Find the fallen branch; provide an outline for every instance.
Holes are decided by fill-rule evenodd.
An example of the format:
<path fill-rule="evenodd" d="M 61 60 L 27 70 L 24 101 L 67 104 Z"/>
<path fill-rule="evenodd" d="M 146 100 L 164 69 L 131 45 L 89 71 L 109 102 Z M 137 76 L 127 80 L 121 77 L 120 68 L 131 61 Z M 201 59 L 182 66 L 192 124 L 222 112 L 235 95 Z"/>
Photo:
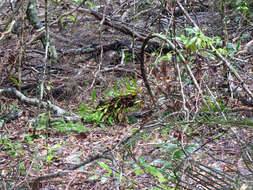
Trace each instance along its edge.
<path fill-rule="evenodd" d="M 49 103 L 42 101 L 40 103 L 39 99 L 35 98 L 29 98 L 27 97 L 19 91 L 14 88 L 6 88 L 4 89 L 0 89 L 0 95 L 11 95 L 16 97 L 22 101 L 28 104 L 39 106 L 39 103 L 42 108 L 47 108 L 48 105 L 51 110 L 52 110 L 58 115 L 63 116 L 63 119 L 67 121 L 76 121 L 81 120 L 81 117 L 78 116 L 73 113 L 67 111 L 49 102 Z M 69 115 L 71 116 L 64 116 L 65 114 Z"/>
<path fill-rule="evenodd" d="M 242 106 L 244 107 L 238 107 L 232 108 L 232 112 L 237 112 L 244 111 L 253 112 L 253 108 L 249 107 L 248 107 Z"/>
<path fill-rule="evenodd" d="M 32 186 L 32 190 L 36 190 L 40 188 L 38 186 L 40 181 L 44 180 L 53 179 L 51 178 L 61 177 L 69 173 L 70 170 L 74 170 L 81 167 L 82 166 L 84 166 L 94 161 L 102 158 L 109 159 L 111 159 L 107 156 L 104 155 L 110 151 L 108 150 L 107 150 L 102 153 L 103 154 L 98 154 L 87 159 L 79 164 L 76 165 L 70 168 L 65 169 L 61 171 L 59 171 L 55 173 L 48 174 L 46 175 L 40 176 L 33 180 Z"/>
<path fill-rule="evenodd" d="M 103 47 L 104 52 L 111 50 L 115 50 L 116 51 L 123 48 L 127 47 L 131 47 L 130 46 L 129 42 L 125 41 L 121 41 L 117 40 L 116 41 L 109 44 L 105 44 L 99 46 L 99 44 L 91 44 L 81 48 L 76 49 L 72 49 L 68 50 L 62 52 L 63 55 L 78 55 L 91 53 L 95 55 L 92 56 L 96 56 L 99 55 L 101 50 L 101 46 Z"/>
<path fill-rule="evenodd" d="M 164 124 L 160 123 L 153 123 L 146 126 L 142 126 L 132 134 L 126 138 L 122 139 L 119 143 L 116 144 L 110 149 L 105 150 L 101 153 L 99 153 L 93 156 L 90 156 L 89 158 L 82 162 L 71 167 L 67 167 L 60 171 L 53 173 L 40 176 L 34 179 L 31 185 L 32 186 L 32 190 L 37 190 L 40 181 L 46 180 L 58 177 L 61 177 L 68 174 L 69 172 L 77 169 L 90 163 L 99 159 L 107 159 L 112 160 L 111 156 L 109 156 L 112 151 L 117 148 L 121 145 L 126 145 L 127 142 L 132 138 L 142 131 L 144 129 L 150 129 L 154 127 L 161 126 L 165 126 Z"/>

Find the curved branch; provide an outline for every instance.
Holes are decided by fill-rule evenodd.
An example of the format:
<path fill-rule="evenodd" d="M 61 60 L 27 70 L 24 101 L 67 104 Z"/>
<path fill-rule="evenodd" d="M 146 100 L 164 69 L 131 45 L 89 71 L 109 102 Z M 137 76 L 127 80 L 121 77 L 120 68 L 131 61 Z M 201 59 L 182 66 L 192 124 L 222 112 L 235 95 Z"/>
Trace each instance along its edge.
<path fill-rule="evenodd" d="M 144 58 L 144 54 L 145 48 L 148 43 L 148 41 L 152 39 L 153 38 L 155 37 L 151 35 L 149 35 L 144 41 L 141 48 L 141 54 L 140 63 L 141 73 L 145 86 L 146 87 L 148 92 L 150 96 L 154 106 L 155 106 L 155 104 L 154 97 L 149 84 L 147 79 L 145 67 Z"/>

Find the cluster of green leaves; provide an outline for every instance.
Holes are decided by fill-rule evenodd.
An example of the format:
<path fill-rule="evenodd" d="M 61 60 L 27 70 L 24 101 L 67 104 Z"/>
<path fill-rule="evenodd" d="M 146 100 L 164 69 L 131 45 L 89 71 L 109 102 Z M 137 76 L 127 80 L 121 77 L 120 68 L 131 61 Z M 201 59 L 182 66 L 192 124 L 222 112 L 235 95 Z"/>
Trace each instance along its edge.
<path fill-rule="evenodd" d="M 133 78 L 129 79 L 130 78 L 125 77 L 124 81 L 118 81 L 116 80 L 114 84 L 114 88 L 109 89 L 109 90 L 104 92 L 105 98 L 107 98 L 121 96 L 127 95 L 138 91 L 137 90 L 136 82 Z"/>
<path fill-rule="evenodd" d="M 155 63 L 161 63 L 163 61 L 167 61 L 168 62 L 172 60 L 172 56 L 173 54 L 171 51 L 169 52 L 165 55 L 159 58 L 158 62 Z"/>
<path fill-rule="evenodd" d="M 103 113 L 99 111 L 95 110 L 94 110 L 83 104 L 81 104 L 79 110 L 79 114 L 82 118 L 84 122 L 91 122 L 101 126 L 103 125 L 102 116 L 103 118 Z"/>
<path fill-rule="evenodd" d="M 56 158 L 56 153 L 57 149 L 62 145 L 59 144 L 57 144 L 53 146 L 47 145 L 49 146 L 43 146 L 44 149 L 47 149 L 47 153 L 44 159 L 45 159 L 45 161 L 49 163 L 53 161 L 52 160 Z"/>
<path fill-rule="evenodd" d="M 174 190 L 174 188 L 169 187 L 170 182 L 173 182 L 175 178 L 175 174 L 171 171 L 175 168 L 176 163 L 179 163 L 185 156 L 184 152 L 183 152 L 179 141 L 176 141 L 172 143 L 160 143 L 153 148 L 159 148 L 159 150 L 153 157 L 158 159 L 155 159 L 150 163 L 146 161 L 143 157 L 139 157 L 137 161 L 133 166 L 132 170 L 136 176 L 140 176 L 145 173 L 150 175 L 157 179 L 157 183 L 161 188 L 157 187 L 153 187 L 152 190 L 159 190 L 163 189 L 170 190 Z M 117 178 L 120 178 L 123 184 L 126 181 L 135 187 L 134 180 L 127 178 L 127 179 L 121 174 L 116 171 L 113 171 L 108 164 L 101 161 L 97 163 L 106 171 L 100 179 L 102 184 L 108 181 L 112 175 L 113 172 Z M 189 154 L 195 149 L 195 145 L 188 145 L 184 147 L 184 151 Z M 95 179 L 99 179 L 99 175 L 94 175 L 89 178 Z"/>
<path fill-rule="evenodd" d="M 169 190 L 173 190 L 172 188 L 166 187 L 168 186 L 164 183 L 168 182 L 166 175 L 164 175 L 160 169 L 156 167 L 152 166 L 146 162 L 145 162 L 143 158 L 139 158 L 138 162 L 140 163 L 138 165 L 134 163 L 134 171 L 135 175 L 141 175 L 145 172 L 146 173 L 152 174 L 151 175 L 158 179 L 159 185 L 160 185 L 164 188 L 163 189 Z M 119 179 L 120 179 L 121 183 L 121 187 L 125 183 L 132 185 L 133 187 L 137 187 L 133 180 L 125 177 L 123 175 L 116 171 L 111 169 L 109 165 L 104 162 L 100 161 L 99 160 L 98 165 L 107 171 L 100 177 L 99 175 L 94 175 L 88 178 L 93 180 L 96 179 L 100 179 L 101 184 L 103 184 L 107 182 L 112 176 L 113 172 L 115 174 L 114 176 Z M 151 189 L 154 190 L 160 190 L 160 188 L 155 187 Z M 128 190 L 132 190 L 130 189 L 128 188 Z"/>
<path fill-rule="evenodd" d="M 77 122 L 73 123 L 72 121 L 67 122 L 63 119 L 61 120 L 55 121 L 51 123 L 51 126 L 55 127 L 56 132 L 77 132 L 79 133 L 84 132 L 88 130 L 81 122 Z M 36 131 L 41 131 L 45 130 L 47 126 L 46 125 L 47 120 L 48 116 L 44 113 L 43 113 L 38 116 L 39 118 L 34 124 L 36 128 Z M 39 135 L 43 138 L 45 138 L 45 135 L 43 134 Z M 32 136 L 34 135 L 30 135 Z M 31 137 L 33 138 L 35 137 Z"/>
<path fill-rule="evenodd" d="M 96 174 L 89 177 L 89 180 L 99 180 L 101 184 L 104 184 L 112 177 L 113 173 L 115 177 L 119 179 L 120 179 L 121 183 L 120 186 L 123 186 L 125 184 L 130 184 L 135 187 L 137 187 L 134 182 L 134 181 L 128 178 L 127 178 L 123 175 L 117 171 L 111 169 L 111 167 L 106 163 L 102 161 L 98 161 L 97 163 L 101 168 L 105 169 L 105 171 L 102 175 L 98 175 Z M 131 189 L 126 189 L 129 190 Z"/>
<path fill-rule="evenodd" d="M 150 174 L 157 179 L 160 185 L 161 186 L 165 189 L 172 190 L 172 188 L 168 188 L 167 182 L 168 184 L 168 182 L 173 180 L 175 176 L 174 173 L 170 172 L 170 168 L 175 168 L 175 163 L 177 163 L 181 161 L 185 156 L 184 152 L 183 152 L 179 142 L 175 141 L 174 143 L 161 143 L 155 146 L 155 147 L 160 149 L 159 150 L 154 156 L 155 158 L 161 156 L 165 158 L 162 158 L 154 159 L 151 164 L 147 162 L 141 157 L 138 160 L 138 165 L 136 165 L 135 173 L 136 175 L 140 175 L 144 172 Z M 187 145 L 183 147 L 185 152 L 190 153 L 196 147 L 193 145 Z M 161 189 L 159 188 L 155 188 L 156 190 Z M 159 165 L 159 167 L 155 166 L 153 165 Z"/>
<path fill-rule="evenodd" d="M 253 14 L 251 10 L 252 10 L 253 6 L 253 2 L 248 0 L 241 0 L 239 1 L 235 0 L 230 1 L 233 3 L 236 3 L 236 5 L 234 9 L 234 11 L 239 11 L 245 15 L 246 16 L 252 16 L 252 14 Z"/>
<path fill-rule="evenodd" d="M 179 141 L 175 141 L 172 143 L 161 143 L 155 146 L 155 147 L 161 149 L 156 153 L 160 155 L 164 155 L 168 156 L 168 159 L 164 160 L 162 159 L 154 160 L 154 162 L 158 163 L 163 165 L 162 170 L 166 169 L 171 166 L 172 166 L 172 161 L 181 161 L 184 157 L 185 155 L 183 151 L 182 150 L 181 145 Z M 194 145 L 186 145 L 185 147 L 184 145 L 184 150 L 186 153 L 190 153 L 195 147 Z"/>
<path fill-rule="evenodd" d="M 168 178 L 166 174 L 164 174 L 162 170 L 160 168 L 153 166 L 147 162 L 141 157 L 138 159 L 139 165 L 136 165 L 135 174 L 138 175 L 142 175 L 144 172 L 150 174 L 155 178 L 157 178 L 158 181 L 160 185 L 161 186 L 165 189 L 167 190 L 171 190 L 173 189 L 167 187 L 166 182 L 168 182 Z M 161 188 L 154 188 L 153 189 L 157 190 Z"/>
<path fill-rule="evenodd" d="M 87 7 L 95 9 L 96 11 L 98 10 L 96 5 L 90 0 L 85 0 L 87 1 L 81 0 L 68 0 L 72 3 L 77 4 L 79 5 L 83 3 L 84 1 L 84 3 Z M 72 23 L 77 23 L 78 21 L 76 17 L 77 16 L 75 16 L 72 14 L 71 14 L 66 17 L 62 17 L 60 20 L 61 23 L 65 23 L 66 21 L 66 19 L 67 17 L 71 19 L 72 21 Z M 57 0 L 58 4 L 59 3 L 63 0 Z"/>
<path fill-rule="evenodd" d="M 56 121 L 52 123 L 52 126 L 55 126 L 57 131 L 60 132 L 76 132 L 80 133 L 84 132 L 88 130 L 81 122 L 77 122 L 73 123 L 72 121 L 67 122 L 63 120 L 58 120 L 60 121 Z"/>
<path fill-rule="evenodd" d="M 133 61 L 135 57 L 130 54 L 127 52 L 125 52 L 125 56 L 124 63 L 131 62 Z"/>
<path fill-rule="evenodd" d="M 15 158 L 19 156 L 20 156 L 20 154 L 24 153 L 24 151 L 21 145 L 19 145 L 19 141 L 17 141 L 14 143 L 7 138 L 4 138 L 0 137 L 0 146 L 2 147 L 1 149 L 5 150 L 5 152 L 10 154 L 13 155 L 11 156 Z"/>
<path fill-rule="evenodd" d="M 221 44 L 221 40 L 220 38 L 216 36 L 211 38 L 204 35 L 204 33 L 198 28 L 194 27 L 192 28 L 188 28 L 184 29 L 188 32 L 188 36 L 186 36 L 182 34 L 178 37 L 175 38 L 180 41 L 185 45 L 186 49 L 193 53 L 199 51 L 203 51 L 207 49 L 216 50 L 211 48 L 211 45 L 213 45 L 213 47 L 219 46 Z M 221 53 L 223 54 L 227 54 L 227 52 L 226 50 L 222 48 L 218 48 L 217 50 Z"/>
<path fill-rule="evenodd" d="M 211 38 L 212 37 L 205 36 L 204 33 L 198 28 L 195 27 L 191 28 L 185 28 L 187 35 L 182 34 L 177 36 L 176 35 L 176 40 L 180 41 L 181 42 L 185 45 L 186 51 L 181 51 L 182 55 L 189 53 L 201 52 L 205 55 L 212 59 L 215 59 L 214 55 L 209 52 L 211 51 L 205 51 L 207 50 L 216 51 L 216 50 L 220 53 L 224 55 L 227 55 L 228 53 L 227 49 L 222 48 L 220 47 L 222 43 L 221 38 L 216 36 Z M 173 54 L 175 54 L 175 51 L 171 51 L 164 55 L 165 56 L 160 57 L 157 63 L 161 63 L 162 61 L 166 61 L 168 62 L 172 60 Z M 239 49 L 238 45 L 235 46 L 234 44 L 229 44 L 229 50 L 234 52 Z M 176 57 L 179 61 L 180 59 L 177 55 Z M 233 50 L 230 50 L 232 46 Z"/>
<path fill-rule="evenodd" d="M 131 97 L 135 97 L 137 93 L 136 84 L 135 80 L 126 78 L 125 79 L 124 81 L 115 81 L 114 88 L 104 92 L 104 96 L 106 100 L 107 101 L 99 101 L 99 102 L 98 106 L 95 106 L 96 98 L 96 90 L 93 90 L 92 97 L 92 102 L 93 108 L 89 108 L 89 107 L 83 104 L 80 105 L 79 113 L 82 118 L 84 122 L 91 122 L 96 124 L 102 126 L 106 123 L 111 124 L 118 120 L 118 116 L 124 112 L 128 106 L 126 101 L 130 100 L 131 102 Z M 135 102 L 136 104 L 139 102 Z"/>
<path fill-rule="evenodd" d="M 215 113 L 221 111 L 224 111 L 228 109 L 229 108 L 225 105 L 224 105 L 223 101 L 225 101 L 221 98 L 215 101 L 213 98 L 206 95 L 204 96 L 208 105 L 203 105 L 202 108 L 202 112 L 205 112 L 210 111 Z M 219 110 L 219 109 L 216 104 L 216 102 L 217 102 L 221 110 Z"/>

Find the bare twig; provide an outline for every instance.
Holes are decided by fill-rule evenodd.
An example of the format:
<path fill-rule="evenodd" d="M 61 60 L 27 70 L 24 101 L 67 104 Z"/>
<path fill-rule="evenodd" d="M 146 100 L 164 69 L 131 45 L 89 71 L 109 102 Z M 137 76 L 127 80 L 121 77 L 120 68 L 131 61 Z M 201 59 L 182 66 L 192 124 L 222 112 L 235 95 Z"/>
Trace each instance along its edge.
<path fill-rule="evenodd" d="M 2 40 L 5 36 L 6 35 L 10 33 L 11 33 L 12 30 L 14 25 L 16 22 L 17 21 L 13 20 L 12 21 L 10 24 L 10 26 L 8 30 L 2 33 L 0 31 L 0 40 Z"/>
<path fill-rule="evenodd" d="M 105 18 L 107 7 L 109 3 L 109 1 L 107 0 L 106 3 L 106 5 L 103 12 L 103 16 L 101 22 L 100 20 L 99 33 L 100 49 L 100 61 L 96 71 L 94 75 L 94 78 L 90 87 L 88 88 L 91 89 L 92 89 L 95 82 L 99 73 L 100 73 L 101 68 L 103 61 L 103 53 L 104 51 L 102 43 L 103 35 L 102 27 L 103 27 L 105 20 Z"/>

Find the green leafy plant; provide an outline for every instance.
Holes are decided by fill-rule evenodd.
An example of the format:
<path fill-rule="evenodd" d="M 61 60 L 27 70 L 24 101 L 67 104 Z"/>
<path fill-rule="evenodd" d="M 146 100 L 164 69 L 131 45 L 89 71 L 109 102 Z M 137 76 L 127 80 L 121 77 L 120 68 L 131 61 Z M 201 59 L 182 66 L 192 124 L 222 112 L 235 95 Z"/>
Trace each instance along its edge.
<path fill-rule="evenodd" d="M 194 27 L 195 28 L 187 28 L 185 29 L 188 33 L 189 36 L 182 35 L 178 37 L 176 37 L 176 39 L 182 42 L 184 42 L 183 43 L 188 51 L 192 52 L 203 51 L 207 49 L 215 50 L 217 49 L 211 49 L 211 44 L 214 47 L 220 46 L 221 42 L 221 39 L 218 37 L 214 37 L 212 38 L 205 36 L 203 32 L 198 28 Z M 218 51 L 222 54 L 227 54 L 227 52 L 225 49 L 221 48 L 218 47 L 217 51 Z"/>
<path fill-rule="evenodd" d="M 156 167 L 155 167 L 144 161 L 144 160 L 141 156 L 138 160 L 141 167 L 145 168 L 145 172 L 152 174 L 154 177 L 158 178 L 159 183 L 163 183 L 168 181 L 166 177 L 163 175 L 161 170 Z"/>
<path fill-rule="evenodd" d="M 95 107 L 95 102 L 96 96 L 96 92 L 95 88 L 92 92 L 92 103 L 94 109 Z"/>
<path fill-rule="evenodd" d="M 167 160 L 164 160 L 164 170 L 166 165 L 167 167 L 170 162 L 167 161 L 181 161 L 184 157 L 185 156 L 184 152 L 183 152 L 179 141 L 175 141 L 174 143 L 162 143 L 155 146 L 161 148 L 161 149 L 157 154 L 161 155 L 165 155 L 169 156 Z M 195 146 L 193 145 L 188 145 L 184 146 L 184 151 L 188 153 L 189 153 L 193 150 Z"/>
<path fill-rule="evenodd" d="M 104 94 L 106 98 L 121 96 L 127 95 L 132 93 L 136 93 L 137 92 L 136 81 L 132 78 L 128 79 L 130 78 L 125 77 L 124 81 L 121 81 L 115 80 L 114 87 L 105 92 Z"/>
<path fill-rule="evenodd" d="M 74 23 L 78 22 L 77 21 L 76 17 L 72 15 L 69 15 L 69 17 L 73 22 Z"/>
<path fill-rule="evenodd" d="M 159 63 L 165 60 L 165 61 L 169 62 L 167 61 L 171 61 L 172 57 L 172 53 L 170 52 L 169 51 L 166 55 L 159 58 Z"/>
<path fill-rule="evenodd" d="M 38 120 L 35 122 L 36 130 L 44 130 L 46 127 L 47 117 L 46 113 L 42 113 L 38 115 Z"/>
<path fill-rule="evenodd" d="M 81 104 L 78 113 L 79 111 L 79 115 L 83 118 L 81 119 L 85 122 L 91 122 L 101 126 L 104 124 L 102 120 L 103 114 L 103 113 L 98 110 L 95 109 L 94 111 L 85 105 L 83 104 Z"/>
<path fill-rule="evenodd" d="M 159 185 L 163 188 L 162 189 L 168 190 L 172 190 L 172 188 L 169 188 L 166 183 L 168 182 L 168 179 L 167 174 L 163 173 L 163 172 L 160 168 L 153 166 L 147 162 L 141 157 L 138 160 L 138 164 L 140 167 L 137 166 L 136 170 L 135 168 L 135 174 L 138 175 L 142 175 L 144 172 L 147 173 L 151 174 L 153 177 L 157 179 Z M 155 187 L 156 188 L 151 188 L 153 189 L 160 190 L 161 188 Z"/>
<path fill-rule="evenodd" d="M 110 177 L 112 173 L 112 170 L 111 169 L 106 163 L 102 162 L 98 162 L 99 165 L 104 168 L 107 172 L 103 175 L 101 179 L 101 183 L 104 184 L 108 179 L 108 177 Z"/>
<path fill-rule="evenodd" d="M 125 56 L 124 63 L 131 62 L 135 59 L 134 58 L 132 55 L 127 52 L 125 52 Z"/>
<path fill-rule="evenodd" d="M 73 123 L 72 121 L 66 122 L 63 118 L 62 120 L 58 120 L 51 123 L 52 126 L 55 127 L 56 131 L 59 132 L 77 132 L 79 133 L 84 132 L 88 130 L 81 122 L 77 122 Z M 38 131 L 42 131 L 46 129 L 47 115 L 45 113 L 41 113 L 43 114 L 40 114 L 38 119 L 35 123 L 36 129 Z M 27 137 L 27 140 L 30 140 L 34 138 L 33 135 Z"/>
<path fill-rule="evenodd" d="M 97 91 L 93 90 L 92 97 L 92 101 L 93 109 L 92 109 L 85 105 L 84 104 L 80 105 L 79 113 L 82 118 L 84 122 L 91 122 L 96 124 L 102 126 L 107 123 L 107 124 L 111 124 L 115 122 L 116 121 L 121 121 L 124 117 L 124 112 L 126 112 L 127 108 L 131 107 L 138 104 L 140 102 L 135 102 L 135 98 L 137 94 L 136 86 L 136 82 L 132 79 L 125 78 L 124 82 L 116 80 L 114 84 L 114 88 L 111 89 L 107 91 L 105 91 L 104 96 L 105 96 L 107 100 L 103 101 L 100 100 L 97 106 L 95 107 L 96 92 Z"/>
<path fill-rule="evenodd" d="M 232 0 L 233 3 L 236 3 L 236 5 L 234 9 L 232 10 L 235 11 L 239 11 L 246 16 L 250 15 L 251 14 L 252 14 L 251 10 L 253 6 L 253 2 L 248 0 L 239 0 L 241 1 Z"/>
<path fill-rule="evenodd" d="M 22 175 L 26 175 L 26 169 L 25 171 L 26 167 L 25 169 L 25 163 L 23 162 L 22 161 L 19 165 L 19 169 Z"/>
<path fill-rule="evenodd" d="M 215 101 L 215 99 L 214 101 L 211 97 L 204 95 L 206 96 L 204 96 L 208 104 L 208 107 L 207 105 L 203 105 L 202 107 L 202 111 L 205 112 L 210 111 L 214 112 L 218 112 L 220 111 L 216 104 L 216 102 L 218 103 L 221 110 L 222 111 L 224 111 L 228 109 L 226 105 L 223 104 L 223 99 L 221 98 Z"/>
<path fill-rule="evenodd" d="M 54 122 L 53 121 L 52 126 L 55 126 L 57 131 L 60 132 L 76 132 L 81 133 L 87 131 L 88 129 L 80 122 L 73 123 L 72 121 L 68 122 L 64 121 L 65 120 L 61 120 L 59 121 Z"/>
<path fill-rule="evenodd" d="M 11 81 L 17 86 L 20 86 L 19 82 L 14 76 L 10 76 Z"/>
<path fill-rule="evenodd" d="M 49 162 L 53 162 L 51 161 L 56 158 L 56 150 L 62 145 L 59 144 L 57 144 L 53 146 L 48 145 L 50 146 L 44 146 L 45 149 L 47 149 L 47 155 L 45 157 L 45 161 L 49 163 Z"/>
<path fill-rule="evenodd" d="M 10 153 L 11 154 L 13 158 L 15 158 L 19 156 L 23 153 L 24 153 L 24 151 L 21 145 L 20 146 L 18 141 L 16 141 L 16 143 L 11 142 L 11 141 L 6 138 L 1 138 L 0 140 L 0 144 L 3 148 L 3 149 L 6 153 Z"/>
<path fill-rule="evenodd" d="M 154 160 L 150 163 L 146 162 L 142 156 L 138 160 L 138 164 L 134 165 L 135 169 L 134 168 L 134 173 L 137 175 L 141 175 L 145 172 L 150 174 L 155 178 L 157 179 L 158 183 L 163 189 L 171 190 L 175 189 L 173 188 L 168 187 L 167 183 L 170 181 L 174 180 L 174 176 L 175 177 L 173 173 L 167 172 L 169 171 L 168 169 L 174 168 L 176 163 L 180 162 L 184 157 L 185 155 L 181 148 L 180 143 L 179 141 L 175 141 L 174 143 L 161 143 L 155 146 L 155 148 L 159 148 L 161 150 L 157 151 L 153 156 L 156 158 L 160 155 L 167 158 L 158 158 Z M 184 151 L 188 153 L 190 153 L 196 147 L 193 145 L 186 145 L 188 146 L 184 146 Z M 159 188 L 154 188 L 157 189 L 161 189 Z"/>
<path fill-rule="evenodd" d="M 133 181 L 128 179 L 120 174 L 120 173 L 116 171 L 111 169 L 109 165 L 104 162 L 100 161 L 98 162 L 97 162 L 99 166 L 103 168 L 106 172 L 101 176 L 100 180 L 101 184 L 103 184 L 107 182 L 112 175 L 113 173 L 114 175 L 114 176 L 122 181 L 120 185 L 124 185 L 122 184 L 125 183 L 129 184 L 129 183 L 134 186 L 136 186 L 133 182 Z M 99 176 L 98 175 L 94 175 L 89 178 L 90 179 L 99 179 Z"/>

